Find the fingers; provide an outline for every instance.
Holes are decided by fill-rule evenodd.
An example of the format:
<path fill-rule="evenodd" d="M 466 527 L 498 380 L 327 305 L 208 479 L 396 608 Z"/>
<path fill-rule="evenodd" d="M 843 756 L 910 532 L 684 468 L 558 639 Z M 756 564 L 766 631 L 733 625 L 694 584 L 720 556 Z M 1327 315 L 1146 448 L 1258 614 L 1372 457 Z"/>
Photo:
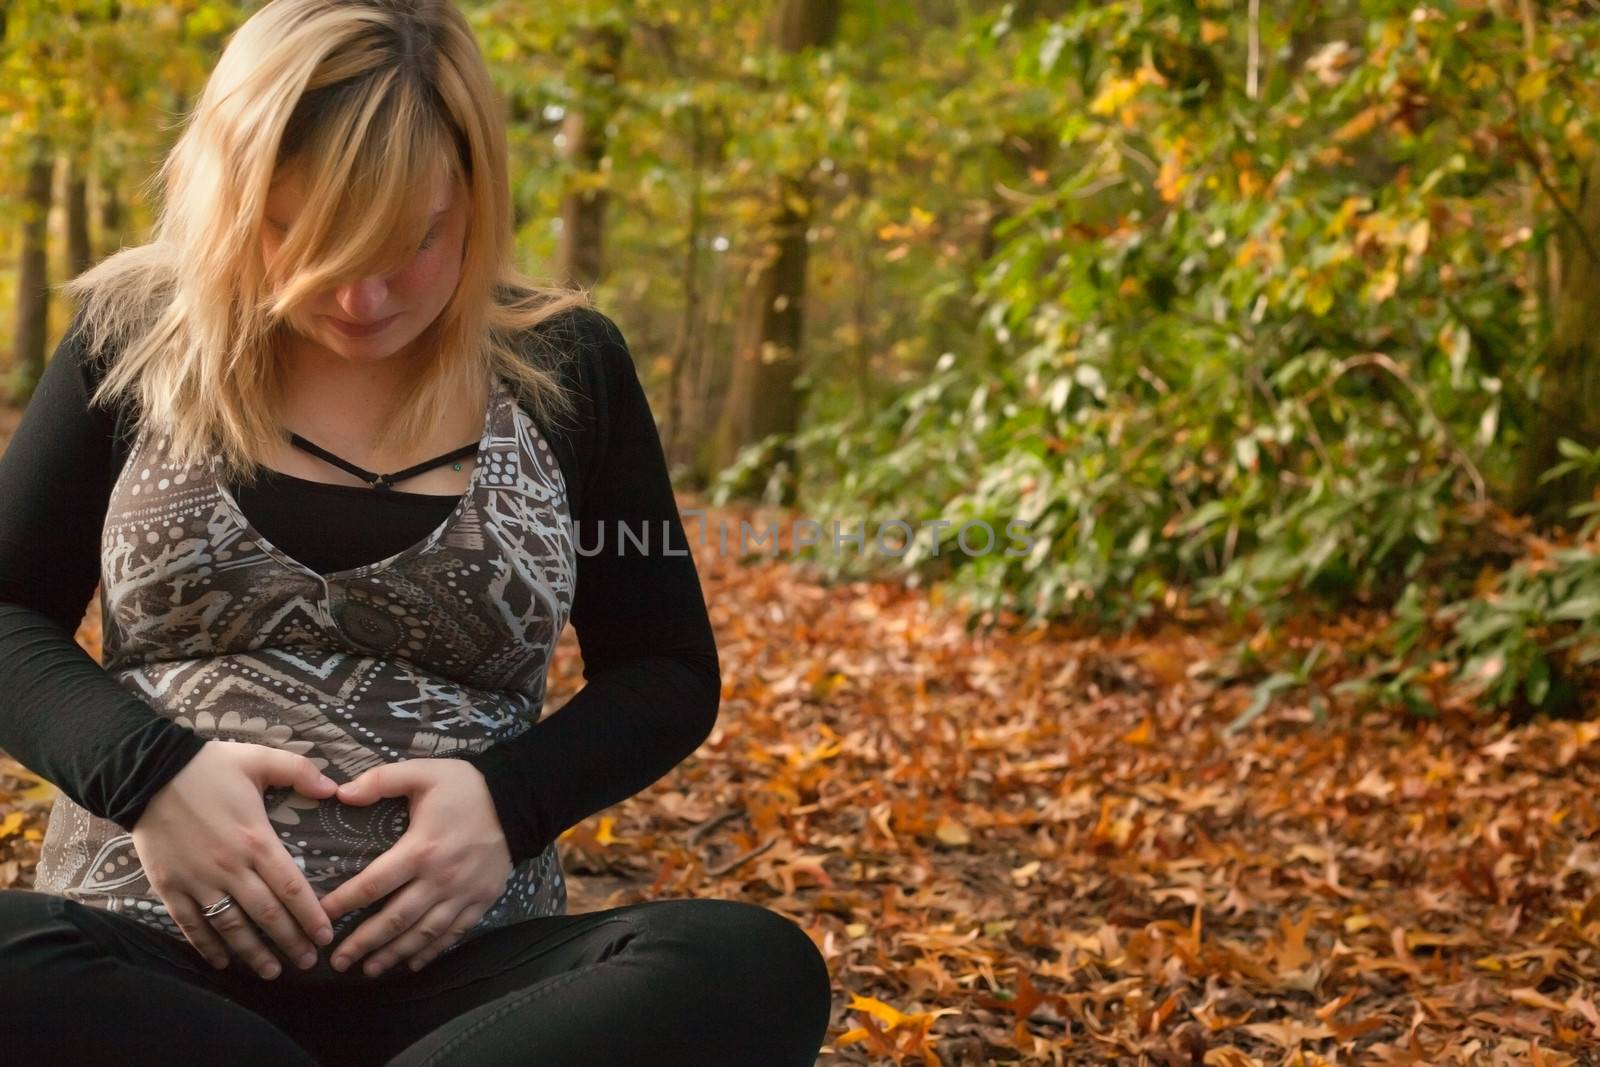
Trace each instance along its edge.
<path fill-rule="evenodd" d="M 320 908 L 328 919 L 337 919 L 350 911 L 368 907 L 398 889 L 413 878 L 428 859 L 426 853 L 396 847 L 384 852 L 359 873 L 323 896 L 319 902 Z"/>
<path fill-rule="evenodd" d="M 452 936 L 457 918 L 464 910 L 460 899 L 447 899 L 438 902 L 400 935 L 371 955 L 363 969 L 368 976 L 378 976 L 399 960 L 413 959 L 417 953 L 436 943 Z M 404 908 L 403 893 L 391 907 Z M 415 964 L 411 969 L 416 971 L 421 964 Z"/>
<path fill-rule="evenodd" d="M 257 933 L 257 924 L 266 929 L 281 928 L 288 914 L 268 887 L 252 869 L 237 874 L 232 889 L 216 891 L 210 904 L 227 892 L 234 898 L 234 905 L 210 917 L 201 916 L 201 922 L 207 922 L 236 954 L 266 979 L 273 979 L 282 971 L 277 959 Z"/>
<path fill-rule="evenodd" d="M 414 972 L 419 970 L 462 938 L 481 918 L 489 905 L 471 905 L 461 911 L 450 925 L 446 933 L 424 947 L 408 960 L 408 968 Z"/>
<path fill-rule="evenodd" d="M 318 799 L 327 799 L 337 791 L 338 783 L 323 774 L 314 762 L 308 758 L 288 751 L 275 749 L 265 746 L 251 746 L 259 751 L 252 753 L 256 761 L 254 767 L 258 783 L 264 786 L 290 787 L 304 795 Z"/>
<path fill-rule="evenodd" d="M 319 903 L 326 915 L 336 919 L 352 909 L 363 909 L 411 883 L 411 888 L 394 899 L 382 911 L 366 920 L 340 944 L 330 962 L 334 970 L 343 971 L 368 953 L 404 933 L 429 904 L 432 891 L 413 881 L 428 857 L 424 854 L 397 847 L 382 854 L 357 875 L 324 896 Z"/>
<path fill-rule="evenodd" d="M 274 892 L 286 911 L 280 922 L 269 931 L 289 955 L 303 966 L 315 965 L 316 951 L 308 936 L 320 945 L 328 945 L 333 937 L 332 926 L 305 874 L 287 850 L 274 844 L 256 864 L 257 874 Z M 310 963 L 304 962 L 309 954 Z"/>
<path fill-rule="evenodd" d="M 225 945 L 201 910 L 194 899 L 186 894 L 168 893 L 165 900 L 168 911 L 191 945 L 216 969 L 227 968 L 229 957 Z M 218 892 L 211 900 L 205 901 L 208 905 L 221 898 L 222 894 Z"/>
<path fill-rule="evenodd" d="M 320 909 L 305 877 L 290 860 L 296 877 L 274 889 L 253 869 L 240 873 L 232 890 L 234 906 L 210 917 L 211 926 L 262 978 L 271 979 L 282 971 L 277 959 L 261 937 L 262 930 L 281 946 L 284 954 L 303 969 L 317 965 L 317 949 L 301 928 L 301 921 L 288 903 L 292 900 L 294 909 Z M 333 929 L 330 924 L 328 939 L 333 939 Z"/>
<path fill-rule="evenodd" d="M 364 806 L 382 797 L 395 795 L 402 791 L 405 784 L 402 780 L 408 775 L 408 769 L 403 763 L 381 764 L 362 773 L 355 778 L 337 786 L 340 802 L 357 806 Z"/>
<path fill-rule="evenodd" d="M 363 922 L 340 945 L 330 960 L 334 971 L 344 971 L 368 954 L 404 934 L 434 902 L 436 890 L 421 880 L 413 881 L 403 876 L 400 883 L 411 882 L 404 891 L 394 896 L 383 909 Z M 340 889 L 345 889 L 357 881 L 365 881 L 377 865 L 377 860 L 372 867 Z M 382 887 L 373 900 L 393 891 Z M 375 888 L 387 886 L 385 881 L 366 883 Z"/>
<path fill-rule="evenodd" d="M 215 967 L 227 967 L 229 947 L 267 979 L 281 973 L 281 965 L 261 937 L 271 937 L 288 957 L 308 968 L 316 964 L 316 939 L 326 945 L 334 939 L 332 928 L 305 875 L 279 839 L 259 802 L 259 790 L 282 785 L 325 801 L 337 793 L 337 783 L 323 775 L 314 761 L 294 753 L 254 744 L 212 744 L 210 738 L 202 750 L 209 773 L 187 779 L 178 775 L 151 803 L 134 831 L 135 845 L 151 884 L 190 944 Z M 229 894 L 235 904 L 208 918 L 203 909 Z"/>

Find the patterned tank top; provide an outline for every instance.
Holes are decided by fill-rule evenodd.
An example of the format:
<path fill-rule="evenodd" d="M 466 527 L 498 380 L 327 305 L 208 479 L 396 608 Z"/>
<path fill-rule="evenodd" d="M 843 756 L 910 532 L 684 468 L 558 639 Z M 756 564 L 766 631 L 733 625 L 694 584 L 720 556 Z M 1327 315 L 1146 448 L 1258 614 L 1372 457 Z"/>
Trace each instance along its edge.
<path fill-rule="evenodd" d="M 449 516 L 423 540 L 381 561 L 322 575 L 288 556 L 256 531 L 221 478 L 219 459 L 182 466 L 168 459 L 165 436 L 141 432 L 110 494 L 102 536 L 101 605 L 104 669 L 158 712 L 206 737 L 262 744 L 302 754 L 340 783 L 382 763 L 479 751 L 532 727 L 541 715 L 550 656 L 571 612 L 576 578 L 576 555 L 565 483 L 555 454 L 508 384 L 496 378 L 469 486 Z M 35 888 L 132 917 L 180 939 L 184 936 L 146 880 L 129 833 L 58 794 L 50 813 Z M 352 877 L 397 842 L 409 822 L 407 797 L 387 797 L 365 807 L 315 799 L 275 786 L 265 796 L 269 821 L 320 897 Z M 503 894 L 454 948 L 497 926 L 566 912 L 566 887 L 555 843 L 514 867 Z M 382 907 L 382 899 L 333 923 L 338 937 Z"/>

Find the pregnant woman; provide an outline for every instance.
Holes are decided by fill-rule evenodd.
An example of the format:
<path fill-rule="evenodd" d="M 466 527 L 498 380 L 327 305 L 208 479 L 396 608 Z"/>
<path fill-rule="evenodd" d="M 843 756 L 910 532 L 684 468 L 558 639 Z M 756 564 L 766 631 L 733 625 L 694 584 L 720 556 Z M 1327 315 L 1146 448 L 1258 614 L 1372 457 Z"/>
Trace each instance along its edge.
<path fill-rule="evenodd" d="M 569 915 L 556 839 L 564 829 L 652 784 L 707 739 L 721 699 L 718 652 L 651 412 L 623 336 L 582 290 L 541 286 L 515 267 L 503 110 L 465 18 L 445 0 L 271 0 L 232 36 L 160 174 L 161 209 L 152 243 L 120 251 L 64 287 L 78 308 L 0 464 L 0 748 L 59 787 L 33 889 L 0 890 L 0 1051 L 16 1062 L 162 1064 L 811 1065 L 827 1030 L 832 995 L 825 959 L 799 925 L 756 902 L 680 897 Z M 559 712 L 541 718 L 550 653 L 570 618 L 580 642 L 586 684 Z M 72 638 L 98 581 L 104 652 L 98 664 Z"/>

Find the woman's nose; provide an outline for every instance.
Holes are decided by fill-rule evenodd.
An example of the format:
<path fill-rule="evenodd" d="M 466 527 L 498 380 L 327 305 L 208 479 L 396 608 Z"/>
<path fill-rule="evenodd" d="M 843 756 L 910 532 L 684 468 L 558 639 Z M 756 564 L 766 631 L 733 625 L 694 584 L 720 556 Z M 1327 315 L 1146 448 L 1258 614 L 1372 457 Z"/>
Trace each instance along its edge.
<path fill-rule="evenodd" d="M 335 293 L 336 300 L 348 321 L 364 323 L 374 321 L 383 317 L 387 291 L 385 280 L 380 276 L 372 276 L 339 286 Z"/>

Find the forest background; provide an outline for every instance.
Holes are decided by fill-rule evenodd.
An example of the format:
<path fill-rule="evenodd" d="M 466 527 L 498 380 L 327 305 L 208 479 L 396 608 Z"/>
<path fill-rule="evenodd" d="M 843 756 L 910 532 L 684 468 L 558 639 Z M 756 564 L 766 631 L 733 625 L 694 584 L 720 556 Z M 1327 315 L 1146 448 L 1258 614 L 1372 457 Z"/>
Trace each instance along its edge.
<path fill-rule="evenodd" d="M 592 286 L 631 340 L 681 491 L 734 522 L 818 521 L 822 545 L 784 550 L 798 570 L 762 571 L 759 551 L 707 567 L 708 583 L 759 573 L 761 590 L 912 590 L 974 650 L 987 640 L 1119 642 L 1180 632 L 1205 635 L 1205 656 L 1158 653 L 1157 682 L 1209 686 L 1220 739 L 1275 721 L 1344 729 L 1396 715 L 1411 731 L 1446 722 L 1501 738 L 1535 721 L 1569 733 L 1546 735 L 1564 788 L 1594 766 L 1600 611 L 1600 5 L 1590 0 L 1107 0 L 944 0 L 703 2 L 462 0 L 508 101 L 519 242 L 533 272 Z M 70 314 L 52 287 L 147 232 L 148 180 L 230 29 L 258 6 L 209 0 L 16 0 L 0 9 L 0 369 L 14 422 Z M 1599 864 L 1562 853 L 1537 906 L 1570 919 L 1588 951 L 1600 918 Z M 1600 1037 L 1590 981 L 1542 984 L 1563 969 L 1548 961 L 1517 1004 L 1546 1011 L 1545 1046 L 1586 1024 Z M 857 1050 L 935 1022 L 873 1000 L 852 1043 Z M 797 675 L 819 702 L 849 694 L 850 672 L 814 662 Z M 1592 841 L 1600 815 L 1552 801 L 1569 843 Z M 1142 830 L 1099 806 L 1095 832 L 1121 849 Z M 1069 797 L 1053 760 L 1068 726 L 1037 733 L 1050 786 Z M 953 848 L 972 820 L 926 813 L 928 833 Z M 1506 873 L 1491 855 L 1486 905 L 1507 906 Z M 1026 523 L 1031 549 L 1007 553 L 1009 522 Z M 790 690 L 738 693 L 755 709 Z M 1375 1040 L 1324 1026 L 1338 1042 Z"/>

